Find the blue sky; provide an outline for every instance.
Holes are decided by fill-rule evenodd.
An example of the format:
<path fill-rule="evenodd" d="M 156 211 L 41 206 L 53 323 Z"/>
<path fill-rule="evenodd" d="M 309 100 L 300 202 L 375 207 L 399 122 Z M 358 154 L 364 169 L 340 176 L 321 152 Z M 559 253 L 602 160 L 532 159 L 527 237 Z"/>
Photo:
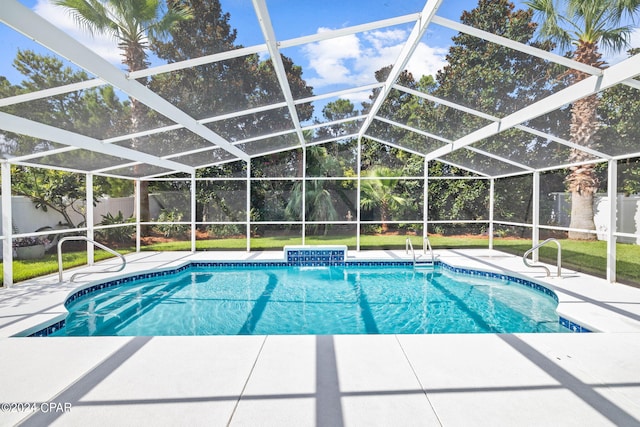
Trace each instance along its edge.
<path fill-rule="evenodd" d="M 392 62 L 411 28 L 406 26 L 351 36 L 332 42 L 326 42 L 284 52 L 305 69 L 305 75 L 316 88 L 342 80 L 357 84 L 363 82 L 363 73 L 372 77 L 374 71 Z M 317 32 L 341 28 L 418 12 L 423 8 L 423 0 L 372 0 L 361 2 L 329 0 L 307 0 L 303 1 L 281 0 L 268 0 L 267 4 L 278 39 L 283 40 L 313 34 Z M 21 3 L 29 7 L 81 41 L 90 46 L 113 63 L 120 66 L 119 52 L 112 41 L 101 37 L 94 38 L 79 30 L 64 10 L 51 4 L 49 0 L 21 0 Z M 237 43 L 248 46 L 264 43 L 251 0 L 221 0 L 223 9 L 231 14 L 231 25 L 238 30 Z M 1 73 L 16 84 L 21 77 L 10 69 L 10 62 L 19 47 L 40 48 L 33 42 L 3 26 L 0 34 L 6 42 L 3 47 Z M 448 40 L 440 40 L 437 46 L 420 45 L 421 56 L 425 58 L 422 65 L 412 64 L 418 73 L 431 73 L 442 65 Z M 475 1 L 445 1 L 439 14 L 445 17 L 451 10 L 457 18 L 465 3 L 475 6 Z M 341 65 L 350 68 L 346 74 L 337 72 Z M 426 61 L 434 65 L 428 67 L 424 65 Z M 336 67 L 328 67 L 333 62 Z M 363 10 L 362 4 L 368 5 Z"/>
<path fill-rule="evenodd" d="M 304 69 L 303 77 L 314 87 L 316 94 L 374 82 L 374 71 L 393 62 L 411 29 L 411 25 L 402 25 L 284 50 L 284 54 L 293 58 L 295 63 Z M 418 12 L 424 7 L 424 0 L 370 0 L 362 1 L 328 0 L 266 0 L 278 40 L 283 40 Z M 93 49 L 121 68 L 119 52 L 113 41 L 105 38 L 94 38 L 79 30 L 64 10 L 51 4 L 48 0 L 20 0 L 26 5 Z M 433 74 L 445 64 L 445 58 L 451 38 L 456 33 L 438 26 L 432 26 L 419 45 L 412 61 L 406 66 L 414 75 Z M 231 14 L 231 23 L 238 31 L 237 43 L 247 46 L 263 43 L 262 35 L 256 18 L 251 0 L 221 0 L 223 9 Z M 10 66 L 18 47 L 42 50 L 33 42 L 4 26 L 0 26 L 0 38 L 2 36 L 0 74 L 6 76 L 13 83 L 19 83 L 21 76 Z M 457 21 L 463 10 L 470 10 L 476 6 L 478 0 L 444 0 L 437 15 Z M 640 32 L 635 31 L 635 46 L 640 46 Z"/>

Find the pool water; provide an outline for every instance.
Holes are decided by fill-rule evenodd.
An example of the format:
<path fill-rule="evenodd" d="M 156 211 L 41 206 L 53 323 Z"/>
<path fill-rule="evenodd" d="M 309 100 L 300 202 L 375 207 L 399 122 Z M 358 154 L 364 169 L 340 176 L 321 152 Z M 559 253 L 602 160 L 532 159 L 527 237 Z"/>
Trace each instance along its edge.
<path fill-rule="evenodd" d="M 277 267 L 264 269 L 242 268 L 192 269 L 177 275 L 154 278 L 114 287 L 75 301 L 68 306 L 70 312 L 65 327 L 52 335 L 57 336 L 112 336 L 291 334 L 403 334 L 470 333 L 563 332 L 569 331 L 560 326 L 556 309 L 557 303 L 552 297 L 517 283 L 456 274 L 443 269 L 415 270 L 409 267 Z"/>

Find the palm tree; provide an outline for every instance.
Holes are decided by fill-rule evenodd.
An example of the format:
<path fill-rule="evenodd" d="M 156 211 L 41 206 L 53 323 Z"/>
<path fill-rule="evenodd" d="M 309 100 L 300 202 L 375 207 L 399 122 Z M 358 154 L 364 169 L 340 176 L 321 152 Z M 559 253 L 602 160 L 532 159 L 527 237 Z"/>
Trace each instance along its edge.
<path fill-rule="evenodd" d="M 175 4 L 165 11 L 161 0 L 54 0 L 54 4 L 66 8 L 79 26 L 92 34 L 101 33 L 111 36 L 117 41 L 123 57 L 122 63 L 127 66 L 127 71 L 131 72 L 147 68 L 148 64 L 147 59 L 148 39 L 153 38 L 160 39 L 166 37 L 171 29 L 179 22 L 191 18 L 191 13 L 189 9 Z M 145 114 L 145 110 L 137 99 L 130 98 L 131 124 L 130 133 L 136 133 L 141 129 Z M 144 181 L 141 184 L 141 210 L 140 215 L 143 222 L 150 221 L 148 198 L 148 182 Z M 133 144 L 135 149 L 135 140 Z"/>
<path fill-rule="evenodd" d="M 360 203 L 362 208 L 367 210 L 371 210 L 375 207 L 379 207 L 380 213 L 381 229 L 384 234 L 388 231 L 388 226 L 387 222 L 390 218 L 392 209 L 402 206 L 406 206 L 409 202 L 409 200 L 393 193 L 395 187 L 399 181 L 397 177 L 399 173 L 387 167 L 375 167 L 364 176 L 372 178 L 370 179 L 361 179 L 361 190 L 362 194 Z"/>
<path fill-rule="evenodd" d="M 305 221 L 320 222 L 337 221 L 339 216 L 335 208 L 331 193 L 325 186 L 325 181 L 319 180 L 307 181 L 305 192 Z M 305 181 L 299 181 L 294 184 L 291 193 L 290 199 L 285 209 L 285 213 L 287 217 L 293 220 L 300 220 L 302 208 L 302 186 L 305 185 Z M 313 228 L 317 231 L 323 227 L 323 235 L 327 235 L 329 228 L 329 224 L 315 224 Z"/>
<path fill-rule="evenodd" d="M 317 222 L 332 221 L 337 221 L 339 216 L 334 206 L 334 202 L 331 192 L 325 186 L 326 181 L 319 179 L 306 181 L 297 181 L 294 185 L 291 192 L 290 199 L 285 209 L 285 213 L 288 218 L 295 220 L 301 220 L 303 186 L 306 185 L 305 192 L 305 220 Z M 336 159 L 329 156 L 326 147 L 318 145 L 306 147 L 306 151 L 307 169 L 327 170 Z M 313 227 L 316 231 L 323 227 L 325 236 L 328 233 L 329 225 L 325 224 L 318 224 Z M 306 139 L 311 140 L 311 135 L 308 131 L 304 131 Z"/>
<path fill-rule="evenodd" d="M 576 61 L 600 68 L 605 66 L 599 46 L 614 52 L 619 51 L 627 46 L 633 27 L 624 23 L 625 18 L 633 18 L 640 9 L 640 0 L 532 0 L 525 3 L 537 14 L 541 22 L 541 34 L 558 44 L 562 50 L 574 46 L 573 57 Z M 595 174 L 593 164 L 582 164 L 571 167 L 566 182 L 572 195 L 571 228 L 595 230 L 593 207 L 593 196 L 598 188 L 598 180 Z M 593 95 L 574 102 L 571 107 L 570 140 L 575 143 L 588 147 L 595 148 L 596 143 L 594 139 L 598 126 L 596 111 L 598 106 L 598 95 Z M 581 150 L 573 149 L 569 161 L 579 163 L 587 160 L 588 155 Z M 596 238 L 596 234 L 580 232 L 569 232 L 570 239 L 592 240 Z M 585 72 L 570 69 L 569 74 L 572 84 L 589 76 Z"/>

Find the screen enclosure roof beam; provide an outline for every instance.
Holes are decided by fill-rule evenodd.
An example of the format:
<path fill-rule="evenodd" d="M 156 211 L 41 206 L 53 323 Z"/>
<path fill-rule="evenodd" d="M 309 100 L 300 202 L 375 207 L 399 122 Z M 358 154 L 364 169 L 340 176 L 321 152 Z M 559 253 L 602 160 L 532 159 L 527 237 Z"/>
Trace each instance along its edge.
<path fill-rule="evenodd" d="M 49 22 L 25 6 L 14 0 L 4 0 L 2 6 L 3 10 L 0 16 L 0 21 L 45 47 L 53 51 L 123 92 L 212 143 L 219 146 L 241 159 L 248 160 L 248 155 L 190 116 L 135 80 L 129 79 L 125 73 Z"/>

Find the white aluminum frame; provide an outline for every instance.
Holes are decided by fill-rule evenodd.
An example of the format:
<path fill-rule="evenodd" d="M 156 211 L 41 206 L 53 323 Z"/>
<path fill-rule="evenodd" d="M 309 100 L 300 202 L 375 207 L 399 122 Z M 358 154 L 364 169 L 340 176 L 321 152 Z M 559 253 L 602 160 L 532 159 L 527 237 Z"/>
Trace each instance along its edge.
<path fill-rule="evenodd" d="M 532 224 L 507 223 L 493 220 L 493 196 L 495 179 L 532 173 L 535 188 L 539 186 L 539 173 L 569 166 L 559 165 L 536 168 L 528 166 L 517 159 L 508 159 L 477 148 L 472 144 L 514 127 L 528 133 L 592 155 L 594 159 L 582 163 L 608 162 L 610 209 L 607 252 L 607 278 L 615 282 L 615 237 L 628 235 L 616 231 L 615 215 L 616 169 L 618 160 L 640 156 L 640 152 L 613 156 L 528 127 L 524 123 L 583 98 L 620 84 L 640 90 L 640 81 L 634 78 L 640 69 L 640 53 L 604 70 L 578 63 L 573 60 L 435 15 L 443 0 L 426 0 L 422 10 L 415 13 L 285 40 L 278 40 L 270 18 L 266 0 L 252 0 L 264 40 L 261 44 L 127 73 L 119 69 L 16 0 L 3 0 L 0 16 L 1 22 L 72 62 L 95 77 L 81 82 L 0 99 L 0 108 L 108 84 L 143 103 L 175 123 L 171 125 L 101 140 L 5 113 L 0 111 L 0 129 L 58 143 L 66 147 L 1 160 L 2 190 L 3 259 L 12 260 L 11 197 L 10 165 L 15 164 L 87 174 L 87 197 L 91 196 L 94 175 L 109 176 L 134 180 L 136 195 L 140 190 L 140 181 L 169 176 L 179 171 L 191 176 L 192 214 L 190 220 L 192 232 L 192 250 L 195 250 L 195 174 L 197 169 L 233 161 L 247 162 L 247 188 L 246 231 L 248 252 L 250 248 L 250 231 L 251 159 L 271 153 L 301 148 L 306 162 L 306 146 L 357 137 L 357 161 L 360 166 L 362 138 L 367 138 L 424 157 L 425 200 L 424 225 L 425 234 L 429 223 L 438 223 L 428 219 L 428 181 L 434 179 L 471 179 L 456 177 L 429 177 L 427 165 L 431 161 L 441 161 L 476 174 L 476 179 L 489 179 L 491 199 L 489 225 L 490 231 L 497 223 L 531 227 L 533 240 L 537 240 L 540 229 L 567 229 L 560 227 L 545 226 L 539 223 L 539 195 L 534 190 L 534 219 Z M 498 118 L 440 98 L 398 85 L 395 81 L 405 67 L 426 32 L 432 24 L 458 31 L 556 64 L 586 72 L 592 76 L 502 118 Z M 301 99 L 293 99 L 280 54 L 283 49 L 394 26 L 413 24 L 413 28 L 394 64 L 386 81 L 332 92 Z M 179 109 L 140 83 L 137 79 L 267 51 L 273 64 L 284 100 L 272 104 L 197 120 Z M 399 90 L 489 120 L 489 124 L 454 141 L 378 116 L 382 103 L 392 90 Z M 204 124 L 283 107 L 287 108 L 292 119 L 292 129 L 239 141 L 227 141 Z M 368 114 L 336 121 L 303 126 L 297 115 L 296 105 L 377 89 L 379 93 Z M 181 128 L 185 128 L 209 142 L 212 146 L 157 156 L 120 146 L 114 143 L 137 137 L 148 136 Z M 125 163 L 88 171 L 65 165 L 57 166 L 36 163 L 41 157 L 68 152 L 81 149 L 125 159 Z M 368 135 L 368 130 L 374 119 L 444 143 L 443 147 L 427 152 L 406 148 L 396 143 Z M 518 171 L 498 175 L 477 171 L 441 158 L 458 149 L 466 149 L 518 168 Z M 363 123 L 357 134 L 342 136 L 322 141 L 305 141 L 303 131 L 361 119 Z M 239 148 L 240 144 L 295 132 L 299 143 L 295 146 L 261 152 L 250 155 Z M 233 157 L 220 162 L 193 166 L 178 162 L 179 157 L 218 149 L 226 150 Z M 140 164 L 154 165 L 167 171 L 134 178 L 116 173 L 118 169 Z M 136 206 L 136 250 L 140 250 L 140 216 Z M 4 286 L 11 286 L 11 268 L 9 262 L 4 269 Z M 361 217 L 359 209 L 356 216 L 358 251 L 360 246 Z M 357 202 L 359 207 L 362 174 L 358 166 L 357 179 Z M 309 223 L 303 214 L 301 239 L 305 240 L 305 225 Z M 84 230 L 90 238 L 95 231 L 92 223 Z M 307 181 L 306 168 L 303 177 L 293 178 Z M 490 233 L 490 248 L 494 244 Z"/>

